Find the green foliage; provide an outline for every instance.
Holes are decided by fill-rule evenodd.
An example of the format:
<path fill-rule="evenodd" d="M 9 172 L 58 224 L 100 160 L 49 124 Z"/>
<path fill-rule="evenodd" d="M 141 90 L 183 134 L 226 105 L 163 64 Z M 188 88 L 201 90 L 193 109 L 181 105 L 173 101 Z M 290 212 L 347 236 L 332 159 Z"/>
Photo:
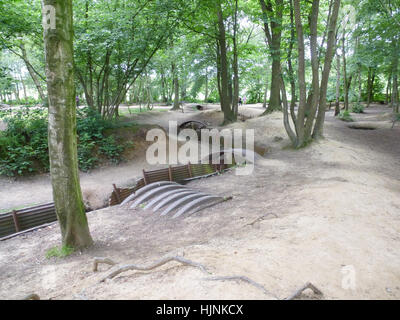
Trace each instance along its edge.
<path fill-rule="evenodd" d="M 0 132 L 0 175 L 15 176 L 20 176 L 37 172 L 47 172 L 49 168 L 48 143 L 47 136 L 48 121 L 47 120 L 48 113 L 46 109 L 34 109 L 25 107 L 13 113 L 11 110 L 0 111 L 0 120 L 4 120 L 8 128 L 4 131 Z M 77 121 L 78 147 L 78 158 L 79 168 L 85 172 L 97 166 L 102 157 L 111 163 L 118 163 L 121 159 L 121 155 L 125 148 L 125 144 L 121 145 L 113 135 L 106 135 L 105 130 L 114 128 L 115 124 L 110 121 L 102 119 L 98 113 L 89 109 L 84 109 L 78 112 Z"/>
<path fill-rule="evenodd" d="M 0 115 L 7 125 L 7 130 L 0 133 L 0 174 L 11 176 L 26 174 L 41 170 L 47 171 L 49 167 L 47 139 L 47 110 L 23 108 L 12 115 L 8 112 Z"/>
<path fill-rule="evenodd" d="M 110 134 L 110 136 L 103 138 L 101 142 L 99 150 L 100 150 L 101 154 L 105 155 L 110 162 L 113 163 L 118 164 L 120 161 L 121 154 L 124 150 L 124 146 L 118 144 L 114 136 Z"/>
<path fill-rule="evenodd" d="M 117 163 L 120 161 L 121 155 L 125 148 L 125 145 L 121 145 L 118 143 L 113 135 L 105 136 L 105 130 L 114 128 L 115 126 L 113 122 L 109 120 L 104 120 L 99 113 L 89 108 L 84 109 L 79 111 L 77 119 L 78 147 L 78 160 L 79 168 L 84 171 L 87 171 L 95 167 L 99 162 L 101 156 L 105 156 L 111 163 Z"/>
<path fill-rule="evenodd" d="M 357 103 L 353 104 L 352 108 L 352 112 L 355 113 L 364 113 L 364 106 L 361 104 L 360 104 Z"/>
<path fill-rule="evenodd" d="M 352 122 L 354 121 L 351 116 L 349 112 L 350 111 L 344 110 L 346 111 L 341 111 L 339 115 L 339 119 L 346 122 Z"/>
<path fill-rule="evenodd" d="M 61 248 L 57 247 L 54 247 L 50 249 L 46 252 L 46 258 L 49 259 L 54 257 L 57 258 L 63 258 L 68 256 L 72 254 L 75 250 L 74 248 L 67 246 L 62 246 Z"/>

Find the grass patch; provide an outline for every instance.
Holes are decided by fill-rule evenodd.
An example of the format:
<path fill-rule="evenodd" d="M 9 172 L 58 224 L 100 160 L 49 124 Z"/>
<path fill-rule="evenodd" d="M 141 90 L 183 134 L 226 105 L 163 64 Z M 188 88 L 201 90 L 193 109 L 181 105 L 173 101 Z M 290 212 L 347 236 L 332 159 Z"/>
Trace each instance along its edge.
<path fill-rule="evenodd" d="M 351 116 L 349 111 L 345 110 L 346 111 L 341 111 L 339 115 L 339 119 L 346 122 L 352 122 L 354 121 L 352 117 Z"/>
<path fill-rule="evenodd" d="M 53 257 L 58 258 L 63 258 L 68 256 L 72 254 L 75 250 L 74 248 L 67 246 L 62 246 L 61 248 L 57 247 L 54 247 L 50 249 L 46 252 L 46 258 L 49 259 Z"/>
<path fill-rule="evenodd" d="M 134 108 L 129 108 L 129 111 L 127 108 L 121 109 L 119 109 L 119 115 L 122 116 L 128 116 L 134 114 L 144 113 L 153 112 L 165 112 L 170 110 L 166 108 L 164 109 L 152 109 L 150 110 L 145 107 L 140 108 L 136 108 L 136 107 Z"/>
<path fill-rule="evenodd" d="M 352 112 L 355 113 L 361 114 L 359 113 L 364 113 L 364 106 L 360 104 L 356 103 L 354 104 L 353 104 L 352 108 Z"/>
<path fill-rule="evenodd" d="M 18 210 L 23 209 L 30 207 L 32 207 L 40 204 L 38 203 L 33 203 L 29 204 L 23 205 L 15 207 L 14 207 L 7 209 L 0 209 L 0 214 L 11 212 L 14 210 Z"/>

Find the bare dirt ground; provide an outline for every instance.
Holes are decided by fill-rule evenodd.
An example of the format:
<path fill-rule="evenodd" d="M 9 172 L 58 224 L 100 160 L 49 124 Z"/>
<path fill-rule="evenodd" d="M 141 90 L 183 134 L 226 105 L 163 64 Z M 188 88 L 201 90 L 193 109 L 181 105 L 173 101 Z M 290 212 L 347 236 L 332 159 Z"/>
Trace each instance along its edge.
<path fill-rule="evenodd" d="M 278 113 L 252 119 L 230 126 L 236 128 L 255 128 L 257 143 L 268 145 L 268 151 L 264 158 L 256 162 L 253 174 L 248 176 L 237 176 L 232 172 L 206 179 L 190 182 L 191 187 L 225 196 L 232 195 L 233 199 L 190 216 L 173 219 L 167 216 L 160 217 L 142 209 L 130 210 L 126 207 L 112 207 L 88 213 L 89 225 L 96 244 L 91 248 L 62 259 L 45 259 L 45 251 L 60 244 L 60 233 L 57 224 L 0 243 L 0 299 L 18 299 L 32 292 L 39 294 L 42 299 L 272 299 L 285 297 L 309 280 L 324 293 L 322 299 L 400 299 L 400 124 L 393 129 L 357 130 L 348 128 L 346 123 L 336 119 L 328 112 L 324 140 L 300 150 L 287 149 L 288 141 L 282 125 L 282 115 Z M 112 267 L 102 264 L 98 273 L 91 270 L 94 257 L 108 257 L 119 263 L 147 264 L 167 255 L 179 255 L 208 267 L 213 276 L 246 276 L 262 285 L 268 290 L 268 294 L 245 282 L 231 281 L 206 281 L 209 276 L 194 268 L 173 262 L 148 272 L 128 271 L 111 280 L 99 282 Z M 390 111 L 386 106 L 372 106 L 365 114 L 354 116 L 357 121 L 387 121 L 385 113 Z M 207 118 L 216 124 L 223 116 L 212 110 L 199 113 L 199 117 Z M 114 178 L 119 171 L 126 177 L 134 175 L 134 164 L 129 167 L 119 168 L 109 175 Z M 242 112 L 258 114 L 263 110 L 257 106 Z M 30 186 L 21 184 L 20 189 L 29 194 Z M 304 298 L 318 298 L 306 290 Z M 352 286 L 346 286 L 350 274 Z M 97 182 L 93 176 L 93 187 Z"/>

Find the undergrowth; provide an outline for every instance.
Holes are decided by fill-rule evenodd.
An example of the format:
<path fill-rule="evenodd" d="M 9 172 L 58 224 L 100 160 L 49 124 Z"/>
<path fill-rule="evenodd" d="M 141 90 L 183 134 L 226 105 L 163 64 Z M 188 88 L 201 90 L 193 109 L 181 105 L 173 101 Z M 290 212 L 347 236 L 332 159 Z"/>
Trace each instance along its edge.
<path fill-rule="evenodd" d="M 15 176 L 20 176 L 32 173 L 49 171 L 48 138 L 47 140 L 48 118 L 48 113 L 47 109 L 34 109 L 27 107 L 14 111 L 9 110 L 0 112 L 0 119 L 6 123 L 8 129 L 0 132 L 0 175 Z M 105 134 L 108 129 L 118 128 L 119 124 L 115 121 L 105 120 L 95 111 L 88 108 L 77 111 L 78 159 L 78 165 L 81 170 L 87 171 L 97 166 L 102 159 L 114 164 L 121 161 L 122 154 L 127 144 L 119 141 L 113 134 Z"/>

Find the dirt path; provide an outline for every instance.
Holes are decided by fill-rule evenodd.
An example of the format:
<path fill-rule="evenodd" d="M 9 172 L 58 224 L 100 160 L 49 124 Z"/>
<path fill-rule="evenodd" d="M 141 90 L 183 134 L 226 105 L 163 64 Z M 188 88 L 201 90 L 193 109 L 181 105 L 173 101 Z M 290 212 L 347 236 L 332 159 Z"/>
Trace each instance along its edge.
<path fill-rule="evenodd" d="M 325 132 L 326 139 L 298 151 L 284 148 L 288 143 L 279 114 L 256 118 L 231 126 L 255 128 L 257 141 L 269 144 L 269 154 L 257 163 L 254 173 L 249 176 L 236 176 L 233 172 L 207 179 L 191 182 L 192 187 L 225 196 L 234 195 L 232 200 L 191 216 L 174 220 L 166 216 L 160 217 L 141 209 L 129 210 L 123 207 L 108 208 L 88 214 L 91 232 L 97 244 L 92 248 L 63 259 L 48 259 L 44 257 L 46 250 L 60 243 L 58 225 L 0 243 L 0 299 L 19 298 L 31 292 L 37 292 L 42 298 L 68 299 L 265 299 L 284 298 L 309 280 L 324 293 L 323 299 L 400 299 L 400 293 L 400 175 L 400 127 L 368 131 L 351 129 L 328 113 Z M 237 275 L 246 276 L 263 285 L 272 294 L 267 294 L 246 283 L 231 281 L 206 281 L 203 273 L 196 269 L 172 263 L 150 272 L 127 272 L 112 280 L 98 283 L 110 267 L 102 265 L 98 274 L 91 271 L 93 257 L 105 256 L 121 263 L 150 263 L 167 254 L 178 254 L 209 267 L 212 274 L 224 276 Z M 366 114 L 357 117 L 370 121 L 372 112 L 380 114 L 386 110 L 381 107 L 368 109 Z M 305 297 L 317 298 L 310 293 L 306 292 Z"/>

